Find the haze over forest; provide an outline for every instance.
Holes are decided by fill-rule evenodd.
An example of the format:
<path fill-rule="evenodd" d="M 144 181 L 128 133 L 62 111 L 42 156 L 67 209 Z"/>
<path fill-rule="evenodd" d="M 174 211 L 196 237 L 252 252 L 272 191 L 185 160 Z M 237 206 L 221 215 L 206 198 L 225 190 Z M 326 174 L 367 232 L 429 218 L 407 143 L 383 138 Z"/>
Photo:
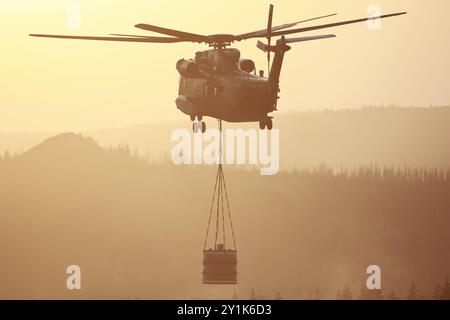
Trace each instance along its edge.
<path fill-rule="evenodd" d="M 135 158 L 127 147 L 106 150 L 99 147 L 93 139 L 66 133 L 48 139 L 20 155 L 2 157 L 0 161 L 0 216 L 0 251 L 2 255 L 0 266 L 0 298 L 109 298 L 142 299 L 261 297 L 274 298 L 278 292 L 282 298 L 336 298 L 338 290 L 347 297 L 380 298 L 419 297 L 433 298 L 448 297 L 449 283 L 444 281 L 450 270 L 449 240 L 450 184 L 448 169 L 412 169 L 403 167 L 398 171 L 389 167 L 361 167 L 337 175 L 323 167 L 313 171 L 282 172 L 275 176 L 263 177 L 257 172 L 225 168 L 238 247 L 239 284 L 235 287 L 201 286 L 201 256 L 215 173 L 214 167 L 175 166 L 168 163 L 153 163 Z M 361 289 L 367 278 L 366 267 L 377 263 L 382 269 L 383 291 L 373 296 Z M 82 267 L 83 290 L 75 292 L 65 290 L 65 269 L 71 263 Z"/>

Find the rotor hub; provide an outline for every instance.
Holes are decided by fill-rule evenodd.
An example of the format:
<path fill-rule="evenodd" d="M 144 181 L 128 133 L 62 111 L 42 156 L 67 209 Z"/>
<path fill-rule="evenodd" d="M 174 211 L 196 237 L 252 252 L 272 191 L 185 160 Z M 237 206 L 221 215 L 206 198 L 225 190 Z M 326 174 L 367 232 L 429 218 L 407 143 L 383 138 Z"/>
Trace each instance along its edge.
<path fill-rule="evenodd" d="M 210 46 L 216 48 L 224 48 L 229 45 L 236 40 L 236 36 L 231 34 L 214 34 L 208 36 Z"/>

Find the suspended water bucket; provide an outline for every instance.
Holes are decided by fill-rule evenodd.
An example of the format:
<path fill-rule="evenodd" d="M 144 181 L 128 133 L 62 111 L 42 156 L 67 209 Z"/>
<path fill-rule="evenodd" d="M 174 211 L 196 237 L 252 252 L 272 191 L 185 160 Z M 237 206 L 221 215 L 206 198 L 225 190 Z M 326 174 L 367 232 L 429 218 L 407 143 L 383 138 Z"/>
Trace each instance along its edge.
<path fill-rule="evenodd" d="M 203 284 L 237 284 L 237 250 L 226 250 L 223 245 L 219 244 L 216 249 L 203 250 Z"/>

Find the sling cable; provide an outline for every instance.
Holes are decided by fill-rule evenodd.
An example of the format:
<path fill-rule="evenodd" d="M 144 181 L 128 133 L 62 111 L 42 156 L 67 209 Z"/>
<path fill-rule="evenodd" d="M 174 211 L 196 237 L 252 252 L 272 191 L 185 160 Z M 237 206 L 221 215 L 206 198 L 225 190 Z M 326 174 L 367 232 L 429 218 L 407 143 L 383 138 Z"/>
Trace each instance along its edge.
<path fill-rule="evenodd" d="M 218 122 L 220 135 L 219 146 L 219 162 L 211 204 L 209 217 L 203 251 L 203 284 L 237 284 L 237 250 L 235 236 L 231 216 L 231 212 L 222 163 L 222 122 L 219 118 Z M 227 244 L 227 234 L 226 225 L 229 225 L 232 237 L 232 250 Z M 216 227 L 211 227 L 213 221 Z M 208 242 L 211 246 L 207 249 Z M 211 229 L 215 229 L 213 234 Z"/>

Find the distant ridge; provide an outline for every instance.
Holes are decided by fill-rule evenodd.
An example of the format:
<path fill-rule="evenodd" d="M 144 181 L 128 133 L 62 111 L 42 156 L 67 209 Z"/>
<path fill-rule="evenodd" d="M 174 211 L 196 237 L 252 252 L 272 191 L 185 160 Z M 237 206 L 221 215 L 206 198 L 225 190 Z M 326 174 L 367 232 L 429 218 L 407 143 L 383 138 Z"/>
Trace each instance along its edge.
<path fill-rule="evenodd" d="M 30 161 L 36 163 L 40 163 L 46 166 L 50 166 L 58 164 L 86 165 L 88 163 L 101 162 L 105 160 L 106 158 L 107 151 L 99 146 L 92 138 L 84 136 L 80 134 L 71 133 L 67 132 L 48 138 L 41 143 L 30 149 L 18 157 L 23 161 Z"/>
<path fill-rule="evenodd" d="M 447 147 L 450 135 L 450 106 L 436 106 L 424 108 L 406 107 L 388 107 L 366 106 L 359 109 L 333 110 L 326 110 L 318 112 L 279 112 L 273 127 L 280 129 L 280 164 L 282 169 L 316 167 L 323 164 L 335 168 L 376 164 L 388 166 L 402 167 L 406 165 L 416 167 L 450 167 L 450 149 Z M 52 155 L 52 158 L 62 157 L 65 152 L 75 157 L 81 153 L 86 154 L 101 152 L 124 144 L 144 158 L 157 161 L 166 161 L 174 144 L 170 138 L 174 129 L 183 128 L 189 130 L 189 120 L 171 123 L 147 124 L 82 132 L 83 135 L 67 133 L 40 142 L 52 134 L 0 134 L 0 156 L 8 150 L 10 154 L 21 153 L 29 148 L 24 157 L 31 155 L 37 156 L 47 148 L 58 150 L 59 155 Z M 226 123 L 224 128 L 255 128 L 256 124 L 232 124 Z M 214 128 L 217 124 L 211 119 L 207 119 L 209 128 Z"/>

